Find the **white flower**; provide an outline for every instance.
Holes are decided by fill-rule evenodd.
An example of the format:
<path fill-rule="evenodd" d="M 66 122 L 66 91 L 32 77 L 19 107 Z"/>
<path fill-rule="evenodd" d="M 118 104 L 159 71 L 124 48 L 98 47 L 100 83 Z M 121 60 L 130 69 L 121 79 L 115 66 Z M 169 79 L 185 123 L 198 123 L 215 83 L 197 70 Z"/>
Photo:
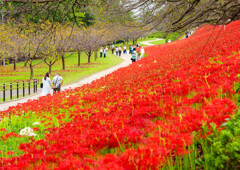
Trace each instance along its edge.
<path fill-rule="evenodd" d="M 33 125 L 37 125 L 41 123 L 38 122 L 34 122 Z"/>
<path fill-rule="evenodd" d="M 33 129 L 30 128 L 30 127 L 26 127 L 20 131 L 20 135 L 32 136 L 36 136 L 36 135 L 33 130 Z"/>

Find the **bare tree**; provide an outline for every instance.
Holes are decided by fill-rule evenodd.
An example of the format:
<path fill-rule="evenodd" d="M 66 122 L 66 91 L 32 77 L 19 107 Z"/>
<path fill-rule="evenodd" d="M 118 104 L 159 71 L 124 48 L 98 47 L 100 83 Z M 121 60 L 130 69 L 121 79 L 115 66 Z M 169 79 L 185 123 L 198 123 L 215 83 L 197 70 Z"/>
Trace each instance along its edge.
<path fill-rule="evenodd" d="M 79 58 L 80 56 L 80 52 L 83 51 L 87 54 L 88 58 L 88 63 L 92 62 L 91 61 L 91 57 L 94 51 L 98 50 L 98 49 L 101 45 L 105 44 L 103 40 L 104 36 L 104 30 L 101 29 L 103 28 L 96 26 L 91 26 L 93 27 L 84 28 L 80 31 L 76 32 L 75 40 L 76 44 L 76 48 L 78 52 Z M 80 61 L 79 62 L 80 64 Z"/>
<path fill-rule="evenodd" d="M 127 13 L 133 11 L 135 19 L 140 21 L 137 25 L 142 26 L 148 25 L 152 27 L 152 29 L 156 28 L 156 29 L 164 31 L 175 31 L 183 29 L 188 29 L 189 27 L 193 27 L 198 26 L 204 23 L 219 24 L 225 24 L 230 21 L 236 20 L 240 18 L 240 1 L 238 0 L 183 0 L 134 0 L 136 1 L 128 0 L 123 0 L 122 3 L 124 5 L 119 5 L 119 10 L 112 11 L 112 15 Z M 116 1 L 108 4 L 113 5 Z"/>
<path fill-rule="evenodd" d="M 26 55 L 26 64 L 29 66 L 30 70 L 30 80 L 34 79 L 33 78 L 33 68 L 44 61 L 45 59 L 46 58 L 42 56 L 42 52 L 43 48 L 40 48 L 45 45 L 45 40 L 49 32 L 39 31 L 38 32 L 34 29 L 30 29 L 30 30 L 25 31 L 23 35 L 23 32 L 19 37 L 22 39 L 20 40 L 23 45 L 21 46 L 20 51 Z M 35 59 L 41 59 L 39 60 L 38 60 L 34 62 Z"/>
<path fill-rule="evenodd" d="M 79 14 L 83 8 L 88 10 L 96 16 L 96 20 L 100 19 L 105 21 L 108 20 L 113 21 L 120 20 L 124 25 L 133 26 L 123 21 L 130 20 L 134 20 L 138 22 L 139 27 L 149 25 L 152 29 L 156 29 L 164 31 L 175 31 L 197 26 L 204 23 L 219 24 L 225 24 L 230 21 L 236 20 L 240 18 L 240 0 L 83 0 L 85 1 L 79 0 L 40 0 L 36 1 L 20 0 L 3 0 L 2 6 L 5 10 L 3 12 L 6 17 L 10 19 L 19 15 L 26 18 L 27 20 L 41 23 L 50 20 L 52 23 L 69 21 L 74 22 L 78 25 L 81 23 Z M 8 5 L 12 2 L 15 5 Z M 70 15 L 73 18 L 69 18 Z"/>

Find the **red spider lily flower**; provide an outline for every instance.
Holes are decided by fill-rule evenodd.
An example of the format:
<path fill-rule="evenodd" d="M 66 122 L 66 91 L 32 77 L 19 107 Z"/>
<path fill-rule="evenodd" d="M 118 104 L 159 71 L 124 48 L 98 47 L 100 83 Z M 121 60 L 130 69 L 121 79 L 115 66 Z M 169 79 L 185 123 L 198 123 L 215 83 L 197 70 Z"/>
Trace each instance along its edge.
<path fill-rule="evenodd" d="M 17 169 L 96 169 L 159 169 L 165 165 L 168 159 L 184 155 L 189 152 L 186 148 L 194 142 L 193 132 L 199 133 L 199 137 L 203 138 L 211 134 L 211 124 L 215 124 L 220 129 L 220 125 L 236 111 L 234 84 L 239 81 L 238 77 L 240 62 L 240 56 L 238 52 L 240 48 L 240 20 L 227 24 L 225 32 L 218 34 L 221 28 L 217 28 L 212 32 L 214 26 L 206 25 L 199 28 L 192 36 L 183 40 L 157 46 L 146 47 L 145 51 L 148 56 L 127 67 L 120 69 L 93 82 L 74 89 L 70 89 L 54 95 L 33 100 L 18 105 L 0 113 L 1 117 L 12 115 L 22 116 L 22 112 L 34 114 L 41 120 L 48 120 L 44 127 L 46 131 L 43 139 L 29 138 L 29 142 L 21 143 L 18 148 L 23 152 L 22 156 L 10 158 L 0 158 L 0 168 Z M 201 134 L 203 125 L 210 130 L 205 134 Z M 5 140 L 10 136 L 15 137 L 12 133 L 1 137 Z M 213 37 L 208 41 L 211 32 Z"/>

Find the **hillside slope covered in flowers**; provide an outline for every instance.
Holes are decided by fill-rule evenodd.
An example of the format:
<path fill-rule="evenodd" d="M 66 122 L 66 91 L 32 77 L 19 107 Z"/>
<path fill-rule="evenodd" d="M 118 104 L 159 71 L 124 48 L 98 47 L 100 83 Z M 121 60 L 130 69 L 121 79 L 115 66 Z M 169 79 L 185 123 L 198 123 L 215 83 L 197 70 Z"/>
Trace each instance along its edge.
<path fill-rule="evenodd" d="M 238 78 L 240 62 L 240 21 L 235 21 L 225 27 L 204 25 L 197 30 L 195 34 L 186 39 L 158 46 L 153 46 L 146 48 L 147 57 L 127 67 L 118 70 L 107 76 L 87 85 L 50 96 L 27 102 L 0 113 L 3 118 L 0 131 L 1 141 L 4 146 L 1 150 L 0 167 L 5 168 L 37 168 L 41 169 L 52 168 L 60 168 L 127 169 L 158 169 L 167 164 L 169 158 L 183 155 L 189 152 L 186 148 L 193 142 L 195 136 L 204 137 L 209 134 L 202 133 L 203 126 L 210 128 L 210 124 L 215 123 L 218 127 L 236 111 L 236 100 L 234 86 L 239 80 Z M 37 135 L 33 137 L 26 137 L 19 134 L 19 130 L 27 126 L 32 127 Z M 37 120 L 41 125 L 33 125 Z"/>

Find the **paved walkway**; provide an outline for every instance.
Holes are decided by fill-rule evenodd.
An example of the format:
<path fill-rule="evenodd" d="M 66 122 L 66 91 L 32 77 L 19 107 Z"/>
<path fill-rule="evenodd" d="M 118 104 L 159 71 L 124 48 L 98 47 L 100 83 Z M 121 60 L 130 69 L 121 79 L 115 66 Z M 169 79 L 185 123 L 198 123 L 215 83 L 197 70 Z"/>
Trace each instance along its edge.
<path fill-rule="evenodd" d="M 13 98 L 17 100 L 16 97 L 17 99 L 17 85 L 15 84 L 13 84 L 13 88 L 12 93 Z M 24 82 L 27 83 L 23 86 L 25 87 L 24 90 L 25 96 L 29 96 L 29 89 L 28 82 Z M 5 94 L 6 98 L 10 98 L 10 89 L 9 84 L 6 88 Z M 20 97 L 23 96 L 23 91 L 22 82 L 20 82 L 19 85 L 19 95 Z M 34 93 L 33 83 L 31 81 L 30 95 L 33 95 Z M 2 87 L 3 89 L 2 85 L 0 88 L 1 88 L 0 94 L 1 100 L 2 102 L 3 92 Z M 41 92 L 41 89 L 39 84 L 37 84 L 37 92 Z"/>
<path fill-rule="evenodd" d="M 63 86 L 62 89 L 63 90 L 67 89 L 71 87 L 73 89 L 77 87 L 81 86 L 85 84 L 91 83 L 91 82 L 104 76 L 122 67 L 125 67 L 132 63 L 130 59 L 131 57 L 131 55 L 130 54 L 126 54 L 121 56 L 124 60 L 123 62 L 117 65 L 105 70 L 92 75 L 81 80 L 80 81 Z M 38 98 L 40 95 L 40 93 L 37 94 L 33 96 L 26 97 L 18 100 L 6 102 L 4 103 L 0 103 L 0 111 L 2 111 L 7 110 L 10 106 L 14 106 L 18 104 L 18 103 L 22 103 L 26 102 L 30 99 L 38 99 Z"/>
<path fill-rule="evenodd" d="M 150 46 L 155 45 L 150 43 L 151 42 L 162 40 L 165 40 L 163 39 L 156 39 L 154 40 L 153 40 L 141 42 L 139 43 L 146 45 L 146 46 Z"/>

